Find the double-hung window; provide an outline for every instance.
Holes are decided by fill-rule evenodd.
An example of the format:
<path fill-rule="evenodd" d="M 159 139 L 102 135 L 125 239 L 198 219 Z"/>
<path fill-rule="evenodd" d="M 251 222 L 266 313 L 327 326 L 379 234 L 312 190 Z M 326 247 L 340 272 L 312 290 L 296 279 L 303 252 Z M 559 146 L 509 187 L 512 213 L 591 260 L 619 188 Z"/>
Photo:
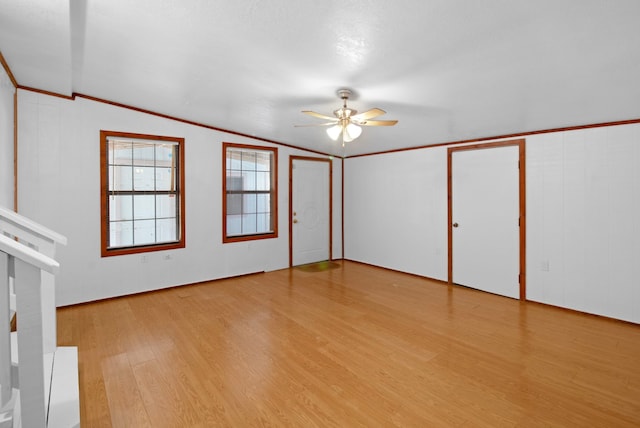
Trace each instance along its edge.
<path fill-rule="evenodd" d="M 101 169 L 102 256 L 107 256 L 179 248 L 185 247 L 184 190 L 184 138 L 178 138 L 105 131 L 101 131 L 100 139 Z"/>
<path fill-rule="evenodd" d="M 277 148 L 246 145 L 223 142 L 223 242 L 232 242 L 277 237 Z"/>

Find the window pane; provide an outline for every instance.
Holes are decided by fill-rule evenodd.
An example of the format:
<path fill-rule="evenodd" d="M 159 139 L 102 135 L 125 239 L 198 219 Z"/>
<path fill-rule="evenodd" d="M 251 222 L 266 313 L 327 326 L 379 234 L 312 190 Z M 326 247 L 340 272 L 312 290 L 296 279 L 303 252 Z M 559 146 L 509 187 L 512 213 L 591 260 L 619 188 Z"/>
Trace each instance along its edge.
<path fill-rule="evenodd" d="M 108 161 L 110 164 L 123 165 L 132 165 L 132 142 L 109 141 L 109 146 Z"/>
<path fill-rule="evenodd" d="M 256 215 L 257 223 L 257 232 L 260 233 L 267 233 L 272 231 L 271 223 L 270 218 L 271 218 L 270 214 L 266 213 L 260 213 Z"/>
<path fill-rule="evenodd" d="M 242 194 L 227 194 L 227 214 L 229 215 L 242 214 Z"/>
<path fill-rule="evenodd" d="M 156 242 L 155 233 L 155 220 L 141 220 L 135 222 L 134 227 L 134 244 L 139 245 L 152 244 Z"/>
<path fill-rule="evenodd" d="M 243 190 L 256 190 L 256 173 L 253 171 L 243 171 Z"/>
<path fill-rule="evenodd" d="M 174 195 L 156 195 L 156 217 L 161 218 L 176 217 L 177 214 L 176 209 L 176 201 L 177 197 Z"/>
<path fill-rule="evenodd" d="M 234 236 L 241 235 L 242 231 L 242 219 L 241 215 L 227 215 L 227 230 L 226 232 L 227 236 Z"/>
<path fill-rule="evenodd" d="M 133 157 L 135 166 L 154 166 L 154 144 L 150 142 L 146 143 L 139 142 L 134 144 L 133 149 Z"/>
<path fill-rule="evenodd" d="M 233 170 L 241 170 L 241 160 L 242 152 L 230 149 L 228 149 L 227 152 L 227 168 Z"/>
<path fill-rule="evenodd" d="M 257 206 L 256 211 L 259 213 L 269 212 L 271 211 L 270 200 L 270 194 L 258 194 L 257 197 Z"/>
<path fill-rule="evenodd" d="M 244 194 L 243 196 L 242 194 L 243 201 L 243 205 L 242 209 L 244 214 L 256 213 L 256 195 L 254 194 Z"/>
<path fill-rule="evenodd" d="M 242 233 L 245 234 L 255 234 L 257 231 L 256 223 L 257 219 L 256 214 L 243 214 L 242 217 Z"/>
<path fill-rule="evenodd" d="M 242 190 L 243 182 L 243 178 L 240 172 L 230 171 L 232 172 L 227 172 L 226 183 L 226 190 Z"/>
<path fill-rule="evenodd" d="M 155 195 L 136 195 L 133 197 L 134 207 L 134 219 L 151 219 L 155 218 Z"/>
<path fill-rule="evenodd" d="M 133 219 L 133 195 L 116 195 L 114 196 L 109 196 L 109 217 L 111 221 L 129 220 Z"/>
<path fill-rule="evenodd" d="M 156 165 L 158 166 L 171 167 L 174 162 L 173 156 L 174 156 L 173 152 L 175 145 L 171 144 L 158 144 L 156 147 Z"/>
<path fill-rule="evenodd" d="M 271 186 L 271 176 L 270 172 L 256 172 L 256 190 L 261 190 L 266 191 L 270 190 Z"/>
<path fill-rule="evenodd" d="M 256 153 L 254 152 L 243 151 L 242 154 L 242 170 L 255 170 L 256 157 Z"/>
<path fill-rule="evenodd" d="M 133 181 L 132 183 L 133 168 L 130 166 L 109 166 L 109 190 L 132 190 Z"/>
<path fill-rule="evenodd" d="M 272 168 L 270 168 L 271 160 L 271 153 L 269 152 L 257 152 L 256 161 L 256 170 L 261 171 L 268 171 Z"/>
<path fill-rule="evenodd" d="M 174 182 L 174 178 L 171 173 L 175 172 L 170 168 L 161 167 L 155 169 L 155 190 L 175 190 Z"/>
<path fill-rule="evenodd" d="M 110 222 L 110 230 L 109 243 L 111 247 L 124 247 L 133 245 L 133 221 L 128 221 L 124 222 Z"/>
<path fill-rule="evenodd" d="M 154 190 L 155 186 L 154 167 L 145 167 L 137 166 L 133 168 L 134 172 L 134 177 L 133 181 L 134 185 L 134 189 L 139 191 L 144 190 Z"/>
<path fill-rule="evenodd" d="M 178 240 L 176 233 L 176 218 L 167 218 L 165 219 L 158 219 L 156 223 L 156 237 L 157 242 L 163 242 L 174 241 Z"/>

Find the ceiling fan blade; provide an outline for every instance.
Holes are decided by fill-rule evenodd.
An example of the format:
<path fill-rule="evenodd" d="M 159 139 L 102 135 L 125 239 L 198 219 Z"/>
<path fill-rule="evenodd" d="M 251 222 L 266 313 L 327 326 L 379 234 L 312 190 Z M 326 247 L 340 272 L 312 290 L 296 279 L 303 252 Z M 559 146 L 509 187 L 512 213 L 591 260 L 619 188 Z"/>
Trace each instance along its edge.
<path fill-rule="evenodd" d="M 399 121 L 395 120 L 366 120 L 368 121 L 363 121 L 359 123 L 359 125 L 368 126 L 391 126 L 395 125 Z"/>
<path fill-rule="evenodd" d="M 306 124 L 294 125 L 294 127 L 306 127 L 323 126 L 327 126 L 334 125 L 338 123 L 337 120 L 335 121 L 323 123 L 313 124 Z"/>
<path fill-rule="evenodd" d="M 386 113 L 384 110 L 378 108 L 374 108 L 355 115 L 350 118 L 356 120 L 361 121 L 372 118 L 382 115 Z"/>
<path fill-rule="evenodd" d="M 302 113 L 315 117 L 323 119 L 332 120 L 339 120 L 335 117 L 333 117 L 325 115 L 311 111 L 302 111 Z"/>

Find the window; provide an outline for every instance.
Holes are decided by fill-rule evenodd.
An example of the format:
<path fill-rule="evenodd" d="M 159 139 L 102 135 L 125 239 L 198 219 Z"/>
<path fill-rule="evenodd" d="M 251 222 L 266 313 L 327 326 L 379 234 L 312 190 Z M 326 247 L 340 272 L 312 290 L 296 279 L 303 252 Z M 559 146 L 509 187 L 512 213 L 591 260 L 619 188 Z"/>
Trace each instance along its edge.
<path fill-rule="evenodd" d="M 101 131 L 100 135 L 101 177 L 102 257 L 107 256 L 180 248 L 185 247 L 184 194 L 184 139 L 137 134 Z"/>
<path fill-rule="evenodd" d="M 223 242 L 232 242 L 256 239 L 273 238 L 277 237 L 277 149 L 273 148 L 227 143 L 223 143 Z"/>

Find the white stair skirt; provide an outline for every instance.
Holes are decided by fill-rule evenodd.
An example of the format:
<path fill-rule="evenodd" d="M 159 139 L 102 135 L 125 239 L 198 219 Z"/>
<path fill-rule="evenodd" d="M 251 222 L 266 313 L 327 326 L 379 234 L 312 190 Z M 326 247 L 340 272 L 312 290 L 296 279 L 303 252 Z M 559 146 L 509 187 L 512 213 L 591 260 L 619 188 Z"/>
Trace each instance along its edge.
<path fill-rule="evenodd" d="M 78 361 L 78 354 L 77 347 L 58 347 L 55 353 L 51 386 L 48 419 L 48 428 L 73 428 L 80 427 L 79 394 Z"/>
<path fill-rule="evenodd" d="M 48 392 L 45 396 L 48 400 L 48 409 L 47 428 L 73 428 L 80 427 L 79 396 L 78 355 L 77 347 L 57 347 L 55 353 L 49 353 L 44 355 L 45 387 Z M 17 370 L 19 357 L 17 350 L 17 335 L 14 331 L 11 335 L 12 343 L 12 364 Z M 15 425 L 15 419 L 13 428 L 19 428 L 21 425 Z M 0 415 L 0 422 L 3 420 Z"/>

